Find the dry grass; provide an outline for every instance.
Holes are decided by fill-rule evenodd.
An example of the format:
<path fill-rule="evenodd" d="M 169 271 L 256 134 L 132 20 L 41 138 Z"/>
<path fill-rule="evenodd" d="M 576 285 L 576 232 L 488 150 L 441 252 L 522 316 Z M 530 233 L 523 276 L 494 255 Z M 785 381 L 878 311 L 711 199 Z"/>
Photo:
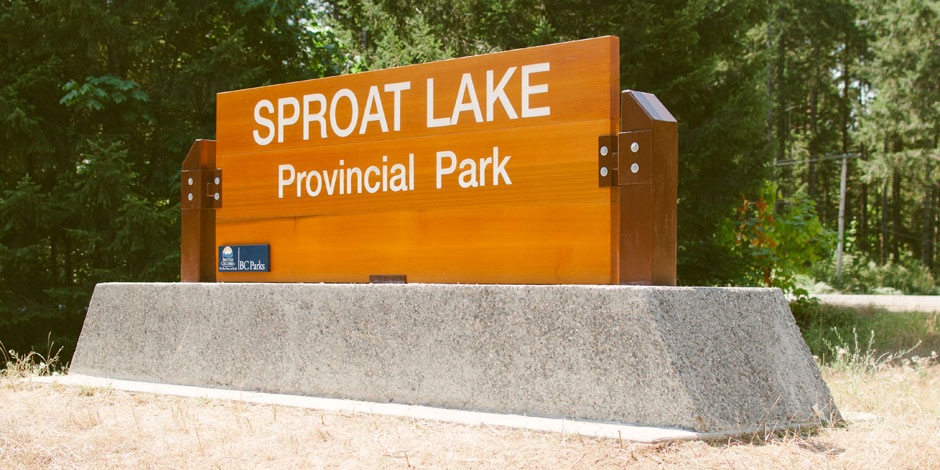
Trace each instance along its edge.
<path fill-rule="evenodd" d="M 504 428 L 476 427 L 380 416 L 323 412 L 313 410 L 129 393 L 113 390 L 16 382 L 12 376 L 4 376 L 0 385 L 0 469 L 88 468 L 584 468 L 940 468 L 940 366 L 930 360 L 899 366 L 884 366 L 875 371 L 823 370 L 840 408 L 877 414 L 883 419 L 823 430 L 813 434 L 770 436 L 716 443 L 692 442 L 652 446 Z"/>

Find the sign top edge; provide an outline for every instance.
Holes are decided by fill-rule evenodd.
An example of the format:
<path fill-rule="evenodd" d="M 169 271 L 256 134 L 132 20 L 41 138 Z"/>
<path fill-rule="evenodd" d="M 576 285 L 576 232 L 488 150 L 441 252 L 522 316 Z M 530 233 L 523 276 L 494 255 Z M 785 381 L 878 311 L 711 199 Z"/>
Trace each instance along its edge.
<path fill-rule="evenodd" d="M 574 40 L 556 43 L 546 44 L 521 48 L 490 52 L 482 54 L 449 58 L 435 61 L 401 65 L 398 66 L 352 73 L 328 76 L 250 87 L 224 91 L 216 93 L 216 96 L 240 93 L 251 90 L 258 90 L 286 85 L 295 84 L 325 79 L 354 76 L 359 76 L 426 65 L 441 64 L 454 61 L 475 58 L 483 58 L 497 54 L 501 54 L 520 51 L 527 51 L 541 48 L 554 47 L 562 45 L 570 45 L 595 41 L 600 42 L 619 41 L 619 37 L 611 35 L 606 35 L 597 37 Z"/>

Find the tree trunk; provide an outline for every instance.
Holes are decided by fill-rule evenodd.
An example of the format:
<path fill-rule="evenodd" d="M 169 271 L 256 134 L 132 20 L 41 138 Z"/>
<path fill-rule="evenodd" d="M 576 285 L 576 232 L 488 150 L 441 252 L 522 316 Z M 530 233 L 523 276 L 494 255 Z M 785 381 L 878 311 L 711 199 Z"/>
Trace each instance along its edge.
<path fill-rule="evenodd" d="M 58 253 L 56 239 L 54 233 L 49 237 L 50 247 L 50 258 L 49 262 L 50 278 L 52 285 L 56 287 L 59 287 L 58 264 Z"/>
<path fill-rule="evenodd" d="M 903 223 L 901 220 L 901 190 L 900 186 L 902 182 L 902 177 L 899 169 L 894 169 L 892 180 L 892 203 L 891 212 L 892 226 L 891 249 L 892 260 L 899 263 L 900 241 L 900 236 L 903 232 Z"/>
<path fill-rule="evenodd" d="M 818 132 L 817 111 L 818 103 L 817 88 L 814 82 L 810 96 L 810 127 L 809 154 L 810 160 L 820 157 L 817 151 L 817 142 Z M 808 164 L 808 190 L 810 198 L 819 205 L 817 177 L 817 162 L 810 161 Z"/>
<path fill-rule="evenodd" d="M 888 245 L 887 234 L 888 220 L 887 201 L 888 179 L 884 178 L 882 182 L 882 185 L 880 193 L 881 198 L 880 211 L 881 218 L 880 245 L 880 265 L 885 265 L 887 260 Z"/>
<path fill-rule="evenodd" d="M 829 165 L 821 166 L 822 170 L 820 176 L 821 181 L 822 201 L 821 205 L 822 209 L 821 214 L 823 222 L 828 225 L 832 223 L 833 218 L 832 213 L 830 210 L 831 205 L 830 196 L 830 183 L 829 172 L 827 170 Z"/>
<path fill-rule="evenodd" d="M 867 196 L 868 183 L 862 182 L 860 186 L 860 192 L 858 204 L 858 227 L 856 235 L 856 242 L 861 253 L 868 253 L 868 245 L 867 241 L 868 231 L 868 216 L 867 212 L 868 194 Z"/>
<path fill-rule="evenodd" d="M 71 246 L 71 242 L 69 234 L 65 232 L 64 237 L 64 245 L 63 249 L 64 253 L 64 265 L 63 286 L 67 287 L 72 285 L 73 281 L 72 251 Z"/>
<path fill-rule="evenodd" d="M 921 261 L 923 266 L 932 270 L 933 250 L 932 238 L 933 226 L 933 198 L 934 186 L 930 184 L 926 184 L 925 193 L 923 203 L 923 227 L 921 239 Z"/>
<path fill-rule="evenodd" d="M 940 211 L 935 211 L 934 214 L 933 224 L 932 245 L 934 248 L 932 264 L 933 268 L 932 272 L 936 275 L 938 266 L 937 259 L 937 250 L 936 248 L 940 242 Z M 935 207 L 940 207 L 940 186 L 934 184 L 934 193 L 936 196 Z"/>

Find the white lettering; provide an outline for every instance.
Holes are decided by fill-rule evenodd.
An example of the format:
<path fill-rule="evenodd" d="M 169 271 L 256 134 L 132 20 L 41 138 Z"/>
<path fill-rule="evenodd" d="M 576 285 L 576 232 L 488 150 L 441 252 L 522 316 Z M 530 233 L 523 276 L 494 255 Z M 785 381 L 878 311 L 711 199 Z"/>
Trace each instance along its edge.
<path fill-rule="evenodd" d="M 480 186 L 485 186 L 486 176 L 486 167 L 492 164 L 492 157 L 489 157 L 480 159 L 479 172 Z"/>
<path fill-rule="evenodd" d="M 459 114 L 465 111 L 472 111 L 476 122 L 482 122 L 483 120 L 481 111 L 478 100 L 470 73 L 463 73 L 451 119 L 451 124 L 454 125 L 458 124 Z M 470 103 L 464 103 L 465 95 L 469 95 Z"/>
<path fill-rule="evenodd" d="M 309 196 L 314 197 L 320 194 L 322 187 L 322 178 L 319 172 L 309 172 L 308 176 L 306 180 L 306 191 Z M 317 188 L 314 192 L 310 186 L 310 182 L 314 176 L 317 180 Z"/>
<path fill-rule="evenodd" d="M 412 191 L 414 190 L 414 154 L 410 152 L 409 157 L 409 167 L 408 171 L 409 179 L 409 190 Z"/>
<path fill-rule="evenodd" d="M 303 181 L 307 176 L 307 172 L 297 172 L 297 180 L 296 178 L 297 184 L 297 189 L 296 193 L 297 197 L 301 197 L 301 190 L 303 186 Z"/>
<path fill-rule="evenodd" d="M 410 89 L 410 81 L 388 84 L 384 85 L 384 92 L 393 92 L 393 131 L 400 131 L 400 120 L 401 98 L 401 92 Z"/>
<path fill-rule="evenodd" d="M 285 186 L 292 184 L 295 178 L 295 170 L 293 166 L 289 164 L 282 164 L 278 166 L 279 176 L 279 180 L 278 197 L 283 199 L 283 190 Z M 289 172 L 289 178 L 285 178 L 285 172 Z"/>
<path fill-rule="evenodd" d="M 486 107 L 487 111 L 486 121 L 490 122 L 494 120 L 494 106 L 498 99 L 509 118 L 510 119 L 517 119 L 518 117 L 513 107 L 506 94 L 504 89 L 517 67 L 513 66 L 506 71 L 495 88 L 493 87 L 494 75 L 492 70 L 487 70 Z"/>
<path fill-rule="evenodd" d="M 548 93 L 548 84 L 530 85 L 530 75 L 536 73 L 550 71 L 550 64 L 547 62 L 535 64 L 522 66 L 521 73 L 522 86 L 521 105 L 521 116 L 524 118 L 531 117 L 546 116 L 550 115 L 550 106 L 535 108 L 530 108 L 530 95 Z"/>
<path fill-rule="evenodd" d="M 379 91 L 377 86 L 371 86 L 363 114 L 363 117 L 359 132 L 360 135 L 365 134 L 368 122 L 378 121 L 383 133 L 388 132 L 388 127 Z M 371 111 L 373 107 L 373 105 L 376 109 L 375 113 Z"/>
<path fill-rule="evenodd" d="M 459 174 L 458 180 L 459 186 L 462 188 L 478 187 L 477 179 L 476 162 L 472 159 L 465 159 L 460 162 L 460 167 L 463 171 Z"/>
<path fill-rule="evenodd" d="M 380 187 L 380 183 L 376 182 L 374 186 L 370 185 L 370 174 L 380 175 L 380 170 L 375 166 L 371 166 L 366 169 L 364 176 L 364 184 L 367 192 L 371 194 L 377 192 Z"/>
<path fill-rule="evenodd" d="M 436 189 L 442 189 L 442 176 L 446 174 L 452 174 L 456 169 L 456 155 L 450 151 L 438 151 L 436 154 Z M 452 161 L 450 165 L 446 170 L 442 165 L 443 158 L 448 158 Z"/>
<path fill-rule="evenodd" d="M 284 140 L 284 128 L 297 122 L 300 114 L 300 108 L 298 100 L 294 97 L 278 98 L 278 132 L 277 141 L 281 144 Z M 284 113 L 286 105 L 290 105 L 293 109 L 292 115 L 288 118 L 285 118 L 285 113 Z"/>
<path fill-rule="evenodd" d="M 254 108 L 254 116 L 256 123 L 268 129 L 269 131 L 267 137 L 262 138 L 257 130 L 253 130 L 253 136 L 256 143 L 263 146 L 271 143 L 275 136 L 275 129 L 274 122 L 270 119 L 261 116 L 261 110 L 263 109 L 270 113 L 274 113 L 274 107 L 271 101 L 265 99 L 259 101 Z"/>
<path fill-rule="evenodd" d="M 327 105 L 325 96 L 319 93 L 304 95 L 303 100 L 303 140 L 309 140 L 309 126 L 311 122 L 316 121 L 320 123 L 321 137 L 325 139 L 327 136 L 326 123 L 324 117 Z M 320 105 L 319 113 L 314 114 L 310 114 L 310 104 L 317 101 Z"/>
<path fill-rule="evenodd" d="M 323 175 L 327 193 L 327 195 L 333 195 L 334 191 L 336 187 L 338 172 L 340 170 L 333 170 L 332 176 L 328 176 L 327 170 L 323 170 Z"/>
<path fill-rule="evenodd" d="M 391 167 L 392 176 L 389 183 L 390 188 L 392 192 L 407 191 L 408 189 L 406 182 L 406 167 L 400 163 L 396 163 Z"/>
<path fill-rule="evenodd" d="M 451 123 L 450 119 L 446 117 L 436 118 L 434 116 L 434 78 L 427 78 L 427 127 L 429 128 L 449 126 Z"/>
<path fill-rule="evenodd" d="M 511 185 L 512 183 L 506 171 L 505 167 L 512 156 L 507 156 L 501 161 L 499 160 L 498 151 L 498 147 L 493 147 L 493 185 L 499 185 L 499 179 L 501 176 L 506 184 Z"/>
<path fill-rule="evenodd" d="M 363 185 L 363 177 L 362 172 L 360 168 L 353 167 L 346 170 L 346 183 L 347 193 L 350 194 L 353 192 L 352 179 L 352 175 L 355 174 L 358 176 L 357 183 L 357 193 L 360 194 L 362 193 Z"/>
<path fill-rule="evenodd" d="M 355 94 L 350 90 L 345 88 L 338 91 L 333 97 L 330 104 L 330 122 L 333 132 L 340 137 L 345 137 L 351 134 L 355 128 L 358 121 L 358 103 Z M 336 118 L 337 102 L 343 97 L 347 98 L 350 103 L 351 108 L 350 123 L 346 128 L 340 128 L 337 123 Z"/>

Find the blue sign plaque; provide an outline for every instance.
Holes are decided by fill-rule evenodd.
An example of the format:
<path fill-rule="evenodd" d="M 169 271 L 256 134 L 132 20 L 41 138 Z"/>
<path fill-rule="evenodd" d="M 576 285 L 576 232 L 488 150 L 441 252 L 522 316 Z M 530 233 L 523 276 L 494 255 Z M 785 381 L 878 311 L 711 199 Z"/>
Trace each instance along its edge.
<path fill-rule="evenodd" d="M 218 267 L 218 272 L 270 272 L 270 246 L 266 244 L 260 244 L 256 245 L 233 245 L 219 246 Z"/>

